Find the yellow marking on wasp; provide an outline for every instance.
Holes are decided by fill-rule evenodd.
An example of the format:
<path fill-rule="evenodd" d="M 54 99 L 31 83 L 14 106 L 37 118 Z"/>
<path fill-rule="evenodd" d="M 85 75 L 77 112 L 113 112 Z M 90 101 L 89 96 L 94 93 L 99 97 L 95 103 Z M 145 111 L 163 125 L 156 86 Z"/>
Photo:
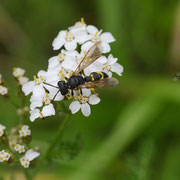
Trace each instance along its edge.
<path fill-rule="evenodd" d="M 92 74 L 90 75 L 92 79 L 92 81 L 94 81 L 94 78 Z"/>
<path fill-rule="evenodd" d="M 104 76 L 102 72 L 100 71 L 96 72 L 99 73 L 101 76 L 100 80 L 104 79 Z"/>

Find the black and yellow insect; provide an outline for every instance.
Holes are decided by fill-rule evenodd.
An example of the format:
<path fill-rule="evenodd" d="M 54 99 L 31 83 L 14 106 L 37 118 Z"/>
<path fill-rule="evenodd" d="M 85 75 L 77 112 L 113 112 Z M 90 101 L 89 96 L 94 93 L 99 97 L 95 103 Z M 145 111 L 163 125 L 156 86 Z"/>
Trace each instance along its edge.
<path fill-rule="evenodd" d="M 108 88 L 116 86 L 119 83 L 117 79 L 113 78 L 109 78 L 107 74 L 103 72 L 94 72 L 89 75 L 90 76 L 83 77 L 81 74 L 82 71 L 91 64 L 95 61 L 102 55 L 101 52 L 101 42 L 97 42 L 89 49 L 80 63 L 75 71 L 70 77 L 69 79 L 61 81 L 58 82 L 58 87 L 54 86 L 52 87 L 55 87 L 59 89 L 59 91 L 58 91 L 53 99 L 54 100 L 56 96 L 60 91 L 62 95 L 66 95 L 70 92 L 68 91 L 71 90 L 73 96 L 73 90 L 76 90 L 84 88 Z M 51 84 L 43 83 L 49 85 Z"/>

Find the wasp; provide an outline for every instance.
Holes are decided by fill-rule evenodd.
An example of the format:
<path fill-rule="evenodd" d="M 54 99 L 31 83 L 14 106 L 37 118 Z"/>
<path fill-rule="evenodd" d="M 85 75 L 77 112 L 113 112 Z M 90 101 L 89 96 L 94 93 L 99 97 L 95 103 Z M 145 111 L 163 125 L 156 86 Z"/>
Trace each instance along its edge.
<path fill-rule="evenodd" d="M 88 76 L 83 77 L 82 75 L 82 71 L 91 64 L 95 61 L 102 55 L 101 51 L 102 47 L 101 46 L 101 42 L 96 42 L 87 52 L 82 59 L 80 63 L 76 69 L 68 79 L 64 80 L 58 81 L 57 86 L 54 86 L 44 82 L 44 84 L 49 85 L 58 89 L 59 89 L 55 95 L 52 102 L 60 91 L 62 95 L 67 95 L 69 92 L 70 89 L 73 97 L 73 90 L 80 90 L 80 91 L 82 95 L 82 88 L 87 88 L 91 89 L 98 88 L 110 88 L 116 86 L 119 82 L 118 80 L 114 78 L 110 78 L 105 72 L 94 72 L 92 73 Z"/>

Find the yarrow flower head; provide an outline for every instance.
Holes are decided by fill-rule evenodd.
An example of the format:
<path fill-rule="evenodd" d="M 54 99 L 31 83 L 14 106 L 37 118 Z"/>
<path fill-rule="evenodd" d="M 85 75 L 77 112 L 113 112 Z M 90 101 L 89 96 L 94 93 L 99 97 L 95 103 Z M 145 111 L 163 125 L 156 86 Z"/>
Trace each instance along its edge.
<path fill-rule="evenodd" d="M 3 96 L 8 94 L 8 88 L 4 86 L 2 76 L 0 73 L 0 95 L 2 95 Z"/>
<path fill-rule="evenodd" d="M 117 85 L 118 81 L 112 78 L 114 72 L 115 73 L 122 77 L 123 67 L 118 63 L 118 59 L 109 54 L 111 50 L 110 44 L 116 40 L 110 32 L 103 32 L 103 30 L 99 30 L 95 26 L 86 24 L 83 18 L 81 20 L 66 30 L 60 31 L 52 44 L 54 50 L 61 50 L 58 54 L 48 60 L 48 67 L 46 71 L 42 70 L 39 71 L 37 76 L 34 76 L 34 80 L 28 82 L 23 85 L 22 90 L 26 95 L 32 94 L 30 100 L 30 120 L 33 121 L 38 118 L 43 118 L 57 114 L 56 113 L 54 105 L 54 101 L 61 101 L 64 99 L 69 99 L 74 98 L 74 101 L 69 106 L 69 108 L 73 114 L 81 110 L 84 116 L 89 116 L 91 113 L 90 105 L 94 105 L 100 102 L 98 95 L 93 88 L 112 87 Z M 90 85 L 94 83 L 94 86 Z"/>
<path fill-rule="evenodd" d="M 14 146 L 14 150 L 21 154 L 22 153 L 26 152 L 25 151 L 25 146 L 24 145 L 20 145 L 20 144 L 15 143 L 13 144 Z"/>
<path fill-rule="evenodd" d="M 21 165 L 25 168 L 29 168 L 30 164 L 31 160 L 32 161 L 40 155 L 40 153 L 33 150 L 34 149 L 30 149 L 25 153 L 25 157 L 24 155 L 20 160 Z"/>
<path fill-rule="evenodd" d="M 24 76 L 25 72 L 25 70 L 21 68 L 17 67 L 14 67 L 13 70 L 13 75 L 18 82 L 18 84 L 22 86 L 28 82 L 30 80 L 28 78 Z"/>
<path fill-rule="evenodd" d="M 31 130 L 30 130 L 28 125 L 23 125 L 19 131 L 19 135 L 22 137 L 26 137 L 31 135 Z"/>
<path fill-rule="evenodd" d="M 4 131 L 6 128 L 6 127 L 0 124 L 0 137 L 2 137 L 4 133 Z"/>
<path fill-rule="evenodd" d="M 3 150 L 1 151 L 0 152 L 0 160 L 1 164 L 3 162 L 8 162 L 11 156 L 9 153 L 4 150 Z"/>

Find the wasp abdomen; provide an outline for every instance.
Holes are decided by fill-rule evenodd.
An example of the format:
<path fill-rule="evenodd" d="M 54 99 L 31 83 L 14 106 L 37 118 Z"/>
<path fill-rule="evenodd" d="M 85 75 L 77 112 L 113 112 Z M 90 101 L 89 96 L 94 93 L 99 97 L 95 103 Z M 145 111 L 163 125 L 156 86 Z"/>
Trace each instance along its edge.
<path fill-rule="evenodd" d="M 94 72 L 89 75 L 91 76 L 87 76 L 84 78 L 85 82 L 90 82 L 91 80 L 91 82 L 100 80 L 108 77 L 108 75 L 106 73 L 102 72 Z"/>

